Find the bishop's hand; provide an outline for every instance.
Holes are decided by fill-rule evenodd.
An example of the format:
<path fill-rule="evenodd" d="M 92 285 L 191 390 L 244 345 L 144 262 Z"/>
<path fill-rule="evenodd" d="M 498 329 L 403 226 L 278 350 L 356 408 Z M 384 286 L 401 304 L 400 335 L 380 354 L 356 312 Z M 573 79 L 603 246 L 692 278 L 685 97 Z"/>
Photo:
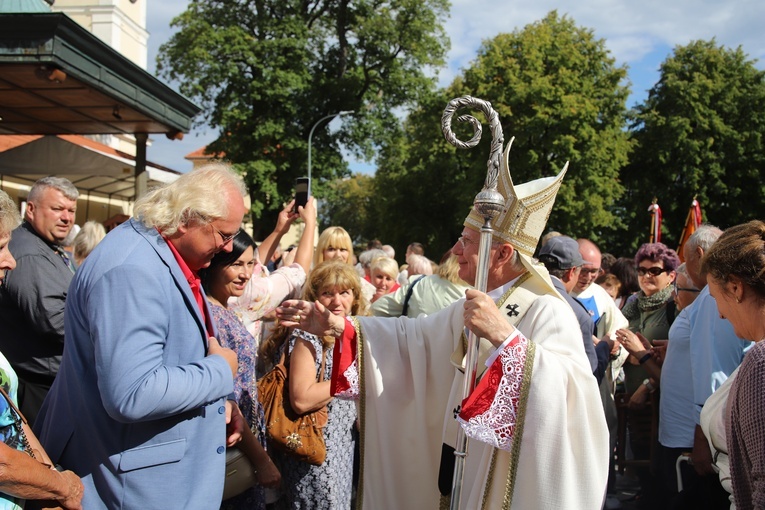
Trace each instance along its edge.
<path fill-rule="evenodd" d="M 498 346 L 508 338 L 515 330 L 514 326 L 507 321 L 492 299 L 486 294 L 474 289 L 468 289 L 466 292 L 466 300 L 464 306 L 464 325 L 479 337 L 489 340 L 493 345 Z"/>
<path fill-rule="evenodd" d="M 296 327 L 318 336 L 327 336 L 340 337 L 344 331 L 345 325 L 345 318 L 335 315 L 318 301 L 314 303 L 302 300 L 288 300 L 283 302 L 281 306 L 276 308 L 276 313 L 281 325 L 288 327 Z"/>

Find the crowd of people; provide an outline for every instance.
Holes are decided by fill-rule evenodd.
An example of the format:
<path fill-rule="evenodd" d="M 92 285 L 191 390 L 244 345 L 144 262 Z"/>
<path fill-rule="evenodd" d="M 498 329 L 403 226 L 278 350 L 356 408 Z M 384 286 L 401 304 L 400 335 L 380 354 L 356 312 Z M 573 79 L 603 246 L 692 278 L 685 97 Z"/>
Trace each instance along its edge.
<path fill-rule="evenodd" d="M 78 191 L 66 178 L 46 177 L 33 184 L 21 219 L 18 204 L 0 191 L 0 436 L 0 509 L 55 505 L 65 508 L 388 509 L 448 508 L 455 496 L 458 508 L 613 509 L 616 472 L 639 480 L 638 507 L 665 509 L 765 508 L 762 376 L 765 358 L 759 342 L 765 335 L 765 222 L 755 221 L 723 230 L 702 224 L 678 252 L 661 243 L 645 243 L 633 254 L 609 254 L 590 240 L 544 231 L 564 173 L 515 187 L 505 165 L 499 191 L 507 201 L 494 226 L 487 267 L 479 267 L 480 216 L 471 210 L 453 247 L 433 262 L 420 242 L 411 242 L 400 265 L 391 246 L 374 239 L 357 252 L 350 234 L 340 226 L 327 227 L 317 238 L 317 212 L 313 197 L 301 208 L 286 203 L 271 234 L 258 244 L 243 228 L 245 187 L 229 166 L 213 162 L 138 198 L 132 218 L 107 234 L 96 221 L 74 229 Z M 297 415 L 327 409 L 325 462 L 315 466 L 271 445 L 257 381 L 281 362 L 287 369 L 287 402 Z M 255 484 L 223 501 L 227 448 L 240 450 L 251 462 Z M 298 243 L 282 250 L 280 243 L 296 220 L 306 224 Z M 487 293 L 473 289 L 480 270 L 487 271 Z M 467 456 L 457 437 L 468 436 Z M 464 381 L 475 370 L 475 385 Z"/>

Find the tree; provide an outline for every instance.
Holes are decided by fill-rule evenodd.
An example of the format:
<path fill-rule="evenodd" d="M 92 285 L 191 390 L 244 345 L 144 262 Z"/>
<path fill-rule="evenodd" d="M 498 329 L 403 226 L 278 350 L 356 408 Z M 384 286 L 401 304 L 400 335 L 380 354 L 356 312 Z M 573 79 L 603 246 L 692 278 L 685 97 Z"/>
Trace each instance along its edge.
<path fill-rule="evenodd" d="M 482 142 L 473 150 L 457 150 L 444 141 L 440 128 L 440 116 L 450 98 L 468 95 L 490 101 L 500 115 L 506 144 L 513 135 L 515 140 L 510 156 L 510 167 L 514 181 L 518 183 L 559 173 L 567 160 L 571 163 L 548 225 L 569 235 L 602 239 L 606 232 L 619 227 L 619 218 L 613 213 L 623 190 L 618 178 L 620 169 L 627 161 L 630 146 L 626 130 L 626 69 L 616 66 L 602 40 L 596 40 L 590 30 L 577 27 L 573 20 L 554 11 L 541 20 L 509 34 L 502 34 L 484 43 L 472 65 L 445 90 L 433 95 L 408 117 L 406 128 L 407 141 L 399 141 L 398 148 L 388 147 L 378 168 L 380 179 L 388 190 L 394 187 L 402 196 L 388 199 L 385 215 L 392 226 L 407 225 L 407 229 L 418 230 L 412 219 L 423 222 L 422 230 L 439 244 L 433 247 L 441 251 L 451 244 L 485 178 L 491 135 L 485 127 Z M 467 129 L 460 138 L 465 140 L 473 134 Z M 412 216 L 414 208 L 421 212 L 422 216 Z"/>
<path fill-rule="evenodd" d="M 765 133 L 765 88 L 764 73 L 756 68 L 740 47 L 734 50 L 719 46 L 713 41 L 696 41 L 677 47 L 661 66 L 659 82 L 650 90 L 647 100 L 635 108 L 632 132 L 637 147 L 631 162 L 623 171 L 622 178 L 626 185 L 625 210 L 630 212 L 629 222 L 631 237 L 628 247 L 633 254 L 638 245 L 648 240 L 649 217 L 646 211 L 654 196 L 663 210 L 665 239 L 670 247 L 675 249 L 693 196 L 698 196 L 706 220 L 722 228 L 765 216 L 764 190 L 760 173 L 765 164 L 763 137 Z"/>
<path fill-rule="evenodd" d="M 374 180 L 373 176 L 357 173 L 348 178 L 339 179 L 332 183 L 327 191 L 326 196 L 320 209 L 320 226 L 322 230 L 333 225 L 339 225 L 349 232 L 355 244 L 359 244 L 363 240 L 373 239 L 377 234 L 374 229 L 375 223 L 372 219 L 373 211 L 372 203 L 375 197 Z"/>
<path fill-rule="evenodd" d="M 313 191 L 321 197 L 325 183 L 348 174 L 340 149 L 342 145 L 357 156 L 370 157 L 376 144 L 400 128 L 393 109 L 407 106 L 435 84 L 432 70 L 442 65 L 449 44 L 441 23 L 448 12 L 448 0 L 306 0 L 192 0 L 187 10 L 171 23 L 180 30 L 161 48 L 157 63 L 160 75 L 180 83 L 180 91 L 203 106 L 205 113 L 201 120 L 220 130 L 222 136 L 208 147 L 211 153 L 223 153 L 243 174 L 250 190 L 256 232 L 264 222 L 269 229 L 282 203 L 290 198 L 295 177 L 305 175 L 308 134 L 318 119 L 334 112 L 354 110 L 354 116 L 344 116 L 341 130 L 329 133 L 325 125 L 315 131 L 312 143 Z"/>

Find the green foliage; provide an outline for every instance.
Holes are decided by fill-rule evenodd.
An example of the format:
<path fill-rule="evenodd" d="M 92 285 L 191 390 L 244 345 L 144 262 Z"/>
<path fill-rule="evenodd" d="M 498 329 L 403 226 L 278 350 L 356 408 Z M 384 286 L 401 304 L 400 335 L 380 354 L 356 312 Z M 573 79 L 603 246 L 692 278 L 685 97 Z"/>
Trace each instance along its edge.
<path fill-rule="evenodd" d="M 598 240 L 621 224 L 614 212 L 623 189 L 619 181 L 619 169 L 626 164 L 630 146 L 625 128 L 628 88 L 624 85 L 626 70 L 615 65 L 602 40 L 596 40 L 590 30 L 577 27 L 572 20 L 553 11 L 542 20 L 509 34 L 502 34 L 484 43 L 472 65 L 445 90 L 429 96 L 406 120 L 406 135 L 384 149 L 378 171 L 378 188 L 397 190 L 380 201 L 380 216 L 388 219 L 381 226 L 380 238 L 427 241 L 438 254 L 454 241 L 476 194 L 484 183 L 491 135 L 485 127 L 482 142 L 473 150 L 456 150 L 445 141 L 440 129 L 440 117 L 448 101 L 458 96 L 469 95 L 490 101 L 502 120 L 506 143 L 514 135 L 515 140 L 510 156 L 510 169 L 516 183 L 557 174 L 568 160 L 570 166 L 547 226 L 574 236 L 585 236 Z M 463 136 L 453 127 L 462 141 L 473 135 L 466 129 Z"/>
<path fill-rule="evenodd" d="M 344 116 L 341 130 L 333 133 L 326 129 L 329 120 L 317 127 L 312 140 L 312 171 L 314 193 L 321 198 L 326 183 L 349 174 L 339 147 L 343 146 L 357 156 L 369 158 L 376 144 L 395 134 L 399 124 L 393 109 L 409 106 L 434 85 L 433 71 L 443 64 L 448 41 L 441 24 L 448 13 L 448 0 L 336 0 L 314 1 L 278 0 L 191 0 L 187 10 L 172 22 L 179 31 L 159 49 L 158 68 L 160 75 L 180 83 L 181 92 L 204 107 L 205 114 L 199 121 L 218 129 L 223 135 L 208 147 L 211 153 L 222 153 L 243 173 L 251 194 L 256 232 L 262 224 L 269 231 L 283 202 L 291 198 L 294 179 L 307 173 L 308 134 L 319 119 L 334 112 L 353 110 L 354 116 Z"/>
<path fill-rule="evenodd" d="M 765 91 L 764 72 L 757 70 L 740 48 L 733 50 L 719 46 L 712 40 L 692 42 L 686 46 L 677 47 L 661 66 L 659 82 L 650 90 L 647 100 L 635 108 L 632 134 L 638 146 L 631 161 L 621 174 L 627 189 L 625 204 L 630 234 L 625 249 L 634 252 L 638 245 L 648 240 L 650 216 L 646 211 L 653 197 L 657 197 L 664 216 L 663 241 L 675 249 L 692 199 L 697 195 L 705 220 L 722 228 L 765 216 L 765 204 L 762 200 L 764 190 L 760 171 L 765 165 L 763 138 L 765 131 Z"/>
<path fill-rule="evenodd" d="M 372 218 L 373 209 L 372 205 L 375 199 L 374 177 L 368 175 L 357 173 L 348 178 L 337 180 L 330 185 L 322 202 L 320 210 L 320 231 L 332 225 L 338 225 L 347 230 L 353 239 L 354 245 L 373 238 L 377 235 L 374 230 Z"/>

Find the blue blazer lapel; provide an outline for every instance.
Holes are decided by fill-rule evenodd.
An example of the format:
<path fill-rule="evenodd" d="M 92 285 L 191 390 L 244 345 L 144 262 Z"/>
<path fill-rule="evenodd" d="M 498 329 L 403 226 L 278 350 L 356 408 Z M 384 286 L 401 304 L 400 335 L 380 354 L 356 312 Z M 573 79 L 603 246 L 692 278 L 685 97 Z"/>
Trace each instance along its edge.
<path fill-rule="evenodd" d="M 146 239 L 162 261 L 168 267 L 177 287 L 182 294 L 188 308 L 192 314 L 199 327 L 201 336 L 205 346 L 205 351 L 208 348 L 207 329 L 199 309 L 195 298 L 187 281 L 167 243 L 155 228 L 149 228 L 139 221 L 133 218 L 130 222 L 135 231 Z M 204 300 L 205 312 L 211 318 L 209 307 L 206 299 Z"/>

